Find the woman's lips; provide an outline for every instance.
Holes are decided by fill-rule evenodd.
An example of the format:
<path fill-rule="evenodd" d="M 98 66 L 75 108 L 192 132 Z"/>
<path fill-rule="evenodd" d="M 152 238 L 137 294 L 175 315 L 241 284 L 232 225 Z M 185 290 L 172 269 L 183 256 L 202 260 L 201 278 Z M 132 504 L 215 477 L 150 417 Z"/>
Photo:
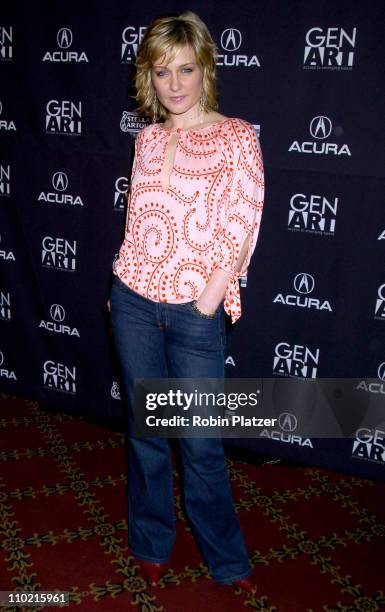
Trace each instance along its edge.
<path fill-rule="evenodd" d="M 177 96 L 173 97 L 170 97 L 170 99 L 173 103 L 177 103 L 182 102 L 185 98 L 185 96 Z"/>

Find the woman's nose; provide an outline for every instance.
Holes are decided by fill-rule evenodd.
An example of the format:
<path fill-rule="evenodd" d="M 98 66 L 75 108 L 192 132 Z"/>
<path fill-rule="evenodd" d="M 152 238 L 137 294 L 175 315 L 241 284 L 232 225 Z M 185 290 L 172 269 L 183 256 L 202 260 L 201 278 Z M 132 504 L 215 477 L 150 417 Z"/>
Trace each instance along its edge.
<path fill-rule="evenodd" d="M 171 76 L 170 87 L 172 91 L 178 91 L 180 87 L 179 76 L 177 73 L 175 74 L 171 74 Z"/>

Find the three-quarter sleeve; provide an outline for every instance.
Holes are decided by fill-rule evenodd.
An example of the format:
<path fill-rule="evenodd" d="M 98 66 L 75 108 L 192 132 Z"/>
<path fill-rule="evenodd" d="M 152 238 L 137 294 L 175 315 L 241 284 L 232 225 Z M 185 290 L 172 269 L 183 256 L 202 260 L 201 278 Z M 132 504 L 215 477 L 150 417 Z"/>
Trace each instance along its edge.
<path fill-rule="evenodd" d="M 229 280 L 224 301 L 225 312 L 230 315 L 233 323 L 240 317 L 241 313 L 239 278 L 245 276 L 256 245 L 260 226 L 264 197 L 264 180 L 262 155 L 258 139 L 253 126 L 246 121 L 238 120 L 233 133 L 233 162 L 232 179 L 225 225 L 221 234 L 217 258 L 214 267 L 222 269 L 230 274 Z M 247 252 L 240 270 L 236 269 L 242 247 L 250 235 Z"/>

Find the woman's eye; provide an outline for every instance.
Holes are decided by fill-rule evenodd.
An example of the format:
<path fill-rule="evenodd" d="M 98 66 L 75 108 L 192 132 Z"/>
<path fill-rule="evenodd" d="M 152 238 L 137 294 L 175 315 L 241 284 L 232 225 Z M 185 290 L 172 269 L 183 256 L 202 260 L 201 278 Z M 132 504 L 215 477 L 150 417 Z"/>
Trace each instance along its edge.
<path fill-rule="evenodd" d="M 164 76 L 167 72 L 166 70 L 158 70 L 160 71 L 156 72 L 157 76 L 160 77 Z"/>
<path fill-rule="evenodd" d="M 185 67 L 187 68 L 183 68 L 182 72 L 185 73 L 191 73 L 192 71 L 192 69 L 190 68 Z"/>

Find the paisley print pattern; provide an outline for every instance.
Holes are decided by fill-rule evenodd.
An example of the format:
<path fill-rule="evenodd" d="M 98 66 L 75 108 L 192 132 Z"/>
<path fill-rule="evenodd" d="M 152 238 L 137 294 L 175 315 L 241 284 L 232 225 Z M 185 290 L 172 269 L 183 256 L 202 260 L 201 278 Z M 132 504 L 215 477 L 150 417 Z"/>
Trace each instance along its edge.
<path fill-rule="evenodd" d="M 151 300 L 174 303 L 182 303 L 199 298 L 213 270 L 219 267 L 230 274 L 224 304 L 225 310 L 234 322 L 241 316 L 239 277 L 246 275 L 251 256 L 255 248 L 262 214 L 264 190 L 263 164 L 259 143 L 252 125 L 238 118 L 228 118 L 215 124 L 193 130 L 167 130 L 160 124 L 149 125 L 140 132 L 136 139 L 134 164 L 132 172 L 124 240 L 114 265 L 114 273 L 133 290 Z M 173 165 L 166 181 L 164 176 L 166 151 L 171 135 L 176 133 L 177 141 Z M 243 244 L 250 235 L 248 251 L 240 272 L 235 268 Z"/>

